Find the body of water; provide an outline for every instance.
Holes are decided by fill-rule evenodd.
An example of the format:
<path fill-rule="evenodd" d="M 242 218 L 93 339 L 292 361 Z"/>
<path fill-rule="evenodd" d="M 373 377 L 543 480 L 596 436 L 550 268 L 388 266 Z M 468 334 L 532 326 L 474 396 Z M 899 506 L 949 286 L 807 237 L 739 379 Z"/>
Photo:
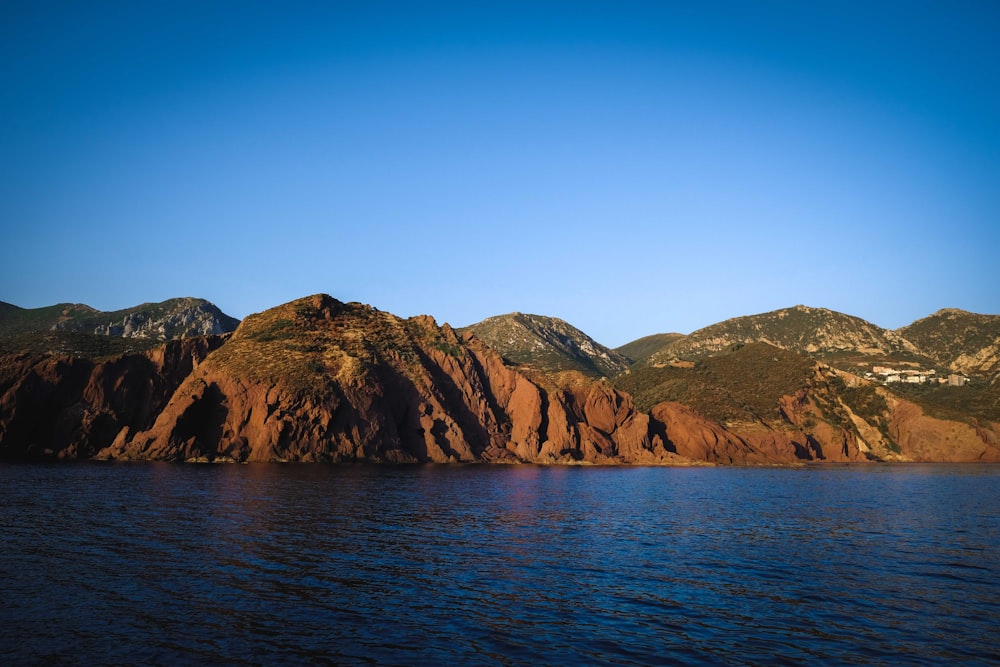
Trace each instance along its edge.
<path fill-rule="evenodd" d="M 805 664 L 1000 664 L 1000 466 L 876 465 L 784 469 L 488 466 L 0 464 L 0 664 L 487 664 L 506 665 Z"/>

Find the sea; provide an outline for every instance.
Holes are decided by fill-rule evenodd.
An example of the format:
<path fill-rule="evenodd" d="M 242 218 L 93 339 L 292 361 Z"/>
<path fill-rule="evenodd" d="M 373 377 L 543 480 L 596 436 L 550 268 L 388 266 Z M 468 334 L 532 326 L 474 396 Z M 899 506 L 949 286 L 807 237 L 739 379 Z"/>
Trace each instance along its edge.
<path fill-rule="evenodd" d="M 827 465 L 792 468 L 270 464 L 248 465 L 77 463 L 73 464 L 0 464 L 0 665 L 849 665 L 1000 665 L 1000 465 Z"/>

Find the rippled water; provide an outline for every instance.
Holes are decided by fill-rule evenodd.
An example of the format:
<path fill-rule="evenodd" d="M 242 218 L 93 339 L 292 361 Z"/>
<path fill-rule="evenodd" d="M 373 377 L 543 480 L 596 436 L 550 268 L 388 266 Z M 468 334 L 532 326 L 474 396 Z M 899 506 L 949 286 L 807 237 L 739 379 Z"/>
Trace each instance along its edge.
<path fill-rule="evenodd" d="M 0 466 L 0 664 L 228 664 L 791 664 L 814 663 L 903 664 L 1000 663 L 1000 466 L 874 466 L 789 469 L 259 465 L 237 466 L 84 464 Z"/>

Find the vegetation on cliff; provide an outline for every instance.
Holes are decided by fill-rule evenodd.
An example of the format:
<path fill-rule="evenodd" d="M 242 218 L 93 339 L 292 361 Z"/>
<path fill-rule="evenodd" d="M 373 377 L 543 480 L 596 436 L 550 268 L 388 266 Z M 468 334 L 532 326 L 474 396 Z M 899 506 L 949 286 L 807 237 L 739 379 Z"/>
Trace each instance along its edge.
<path fill-rule="evenodd" d="M 140 353 L 162 345 L 162 341 L 145 338 L 125 338 L 71 331 L 43 331 L 22 333 L 0 338 L 0 355 L 21 354 L 43 354 L 101 360 L 123 355 Z"/>
<path fill-rule="evenodd" d="M 894 361 L 924 363 L 929 361 L 912 343 L 891 331 L 878 327 L 859 318 L 820 308 L 813 308 L 802 305 L 762 314 L 735 318 L 698 330 L 683 338 L 675 340 L 650 355 L 646 362 L 650 365 L 661 365 L 677 359 L 696 360 L 741 344 L 760 342 L 832 362 L 851 370 L 868 367 L 874 362 Z"/>
<path fill-rule="evenodd" d="M 684 338 L 684 334 L 674 333 L 654 334 L 641 338 L 614 349 L 615 351 L 623 355 L 633 364 L 643 365 L 650 356 L 666 348 L 670 345 Z"/>
<path fill-rule="evenodd" d="M 723 354 L 703 359 L 689 368 L 675 367 L 638 367 L 614 379 L 615 387 L 632 395 L 639 410 L 646 410 L 663 401 L 675 401 L 691 406 L 707 417 L 720 422 L 766 420 L 778 417 L 779 398 L 792 394 L 808 385 L 813 377 L 815 362 L 798 354 L 763 343 L 753 343 L 746 345 L 737 345 Z"/>
<path fill-rule="evenodd" d="M 898 330 L 900 335 L 911 341 L 940 365 L 957 372 L 985 376 L 1000 374 L 1000 315 L 982 315 L 955 309 L 944 309 Z"/>

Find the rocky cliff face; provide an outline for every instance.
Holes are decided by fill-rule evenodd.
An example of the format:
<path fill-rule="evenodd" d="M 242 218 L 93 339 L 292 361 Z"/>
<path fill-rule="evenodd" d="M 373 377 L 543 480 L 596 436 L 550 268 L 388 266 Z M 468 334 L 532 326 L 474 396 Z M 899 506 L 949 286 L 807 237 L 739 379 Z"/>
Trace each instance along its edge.
<path fill-rule="evenodd" d="M 89 458 L 112 443 L 122 431 L 148 429 L 179 386 L 210 351 L 222 344 L 221 336 L 170 342 L 146 353 L 125 355 L 102 361 L 66 356 L 26 354 L 0 356 L 0 458 L 12 459 L 67 458 Z"/>
<path fill-rule="evenodd" d="M 193 336 L 216 335 L 232 332 L 238 324 L 237 320 L 226 315 L 213 305 L 205 301 L 196 299 L 174 299 L 150 308 L 136 310 L 122 315 L 106 315 L 108 322 L 96 325 L 93 330 L 93 334 L 137 338 L 148 338 L 158 340 L 168 340 Z"/>
<path fill-rule="evenodd" d="M 460 335 L 426 316 L 402 319 L 361 304 L 346 303 L 318 294 L 248 317 L 228 340 L 200 338 L 171 343 L 145 355 L 128 355 L 101 362 L 73 358 L 15 356 L 0 358 L 0 455 L 7 457 L 92 457 L 117 460 L 248 461 L 488 462 L 689 464 L 702 463 L 762 464 L 807 461 L 859 461 L 892 456 L 917 460 L 1000 460 L 995 424 L 956 425 L 929 418 L 904 401 L 884 405 L 865 393 L 851 412 L 823 370 L 816 368 L 801 387 L 792 382 L 765 408 L 751 406 L 745 417 L 720 422 L 687 405 L 665 400 L 640 410 L 629 394 L 601 380 L 559 386 L 524 375 L 472 333 Z M 930 428 L 947 428 L 948 459 L 923 434 Z"/>

